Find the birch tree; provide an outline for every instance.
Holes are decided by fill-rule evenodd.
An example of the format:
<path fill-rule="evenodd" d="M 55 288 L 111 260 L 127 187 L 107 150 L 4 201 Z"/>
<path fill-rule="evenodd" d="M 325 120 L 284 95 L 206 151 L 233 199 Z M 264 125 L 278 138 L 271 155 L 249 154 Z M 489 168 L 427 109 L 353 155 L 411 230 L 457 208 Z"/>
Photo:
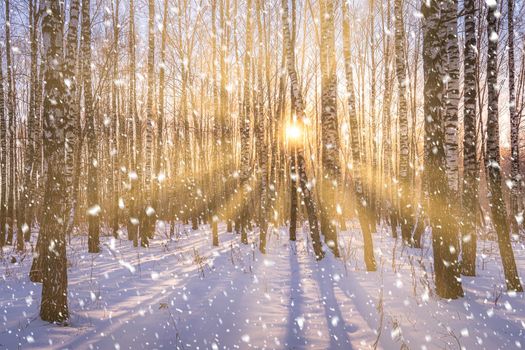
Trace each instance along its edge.
<path fill-rule="evenodd" d="M 511 242 L 509 224 L 507 220 L 507 211 L 503 196 L 501 172 L 501 163 L 499 139 L 499 124 L 498 103 L 497 80 L 498 75 L 497 64 L 497 55 L 498 43 L 497 24 L 498 18 L 496 14 L 498 10 L 498 2 L 494 0 L 494 3 L 487 4 L 488 8 L 487 15 L 487 34 L 489 39 L 488 43 L 487 74 L 488 107 L 486 149 L 486 154 L 489 194 L 490 208 L 494 225 L 498 238 L 498 243 L 502 260 L 507 289 L 513 291 L 524 291 L 519 278 Z"/>
<path fill-rule="evenodd" d="M 6 228 L 7 200 L 6 192 L 7 192 L 7 136 L 7 124 L 5 112 L 4 78 L 2 64 L 2 57 L 0 53 L 0 155 L 1 159 L 0 168 L 1 184 L 0 193 L 0 247 L 4 247 L 6 236 Z"/>
<path fill-rule="evenodd" d="M 233 161 L 232 153 L 231 151 L 233 142 L 232 141 L 233 136 L 232 129 L 229 118 L 229 94 L 227 89 L 229 82 L 229 65 L 226 61 L 226 55 L 229 51 L 229 37 L 231 30 L 229 25 L 230 17 L 230 0 L 220 0 L 220 25 L 221 31 L 219 57 L 220 81 L 219 97 L 220 101 L 220 117 L 221 133 L 220 146 L 221 144 L 220 158 L 225 165 L 223 172 L 225 178 L 224 185 L 224 194 L 231 188 L 231 174 L 228 169 L 232 167 Z M 226 217 L 224 218 L 227 222 L 227 231 L 232 233 L 232 219 L 230 213 L 226 213 Z M 225 204 L 221 203 L 224 212 Z"/>
<path fill-rule="evenodd" d="M 408 82 L 406 72 L 405 51 L 404 38 L 405 31 L 403 19 L 403 9 L 401 0 L 394 0 L 395 28 L 395 66 L 398 85 L 398 110 L 400 151 L 399 160 L 400 205 L 400 217 L 402 238 L 405 244 L 412 244 L 411 230 L 412 220 L 412 213 L 410 200 L 411 194 L 409 183 L 409 152 L 408 129 L 406 89 Z"/>
<path fill-rule="evenodd" d="M 155 210 L 152 206 L 152 158 L 153 134 L 154 104 L 155 69 L 154 65 L 155 57 L 155 32 L 154 28 L 155 22 L 155 4 L 154 0 L 148 0 L 148 48 L 147 71 L 148 75 L 147 85 L 148 89 L 147 93 L 146 112 L 145 156 L 144 161 L 144 206 L 142 215 L 140 232 L 141 242 L 141 246 L 146 247 L 149 245 L 149 239 L 153 237 L 155 226 Z"/>
<path fill-rule="evenodd" d="M 321 86 L 322 90 L 321 113 L 323 178 L 321 182 L 323 185 L 321 191 L 322 195 L 321 210 L 322 215 L 321 226 L 327 244 L 332 250 L 335 256 L 339 256 L 339 251 L 337 241 L 336 216 L 336 207 L 337 205 L 336 194 L 341 173 L 340 167 L 339 126 L 337 115 L 337 85 L 334 17 L 335 15 L 334 0 L 321 0 L 321 42 L 320 59 L 322 74 L 322 79 Z"/>
<path fill-rule="evenodd" d="M 15 88 L 13 72 L 12 53 L 10 9 L 10 0 L 5 0 L 5 37 L 6 59 L 7 81 L 7 111 L 8 119 L 9 141 L 9 179 L 7 203 L 7 215 L 8 221 L 7 244 L 11 245 L 13 242 L 16 210 L 15 206 L 16 174 L 16 129 L 15 106 Z M 22 251 L 23 245 L 23 239 L 18 237 L 17 249 Z"/>
<path fill-rule="evenodd" d="M 65 86 L 64 112 L 69 123 L 66 124 L 66 169 L 65 169 L 71 182 L 67 184 L 69 198 L 68 205 L 68 215 L 67 219 L 68 229 L 73 225 L 74 212 L 75 208 L 73 193 L 73 184 L 72 184 L 74 164 L 74 156 L 76 149 L 76 135 L 74 122 L 79 116 L 79 106 L 77 98 L 77 81 L 76 70 L 78 38 L 79 12 L 80 0 L 72 0 L 70 7 L 70 15 L 68 27 L 65 51 L 64 69 L 63 73 Z M 30 159 L 25 166 L 29 168 Z M 26 172 L 31 171 L 27 168 Z"/>
<path fill-rule="evenodd" d="M 66 93 L 62 77 L 63 67 L 63 19 L 58 1 L 47 0 L 43 3 L 44 11 L 42 15 L 42 32 L 45 61 L 46 59 L 44 78 L 46 82 L 44 90 L 44 118 L 43 122 L 44 140 L 44 159 L 47 164 L 46 185 L 43 213 L 40 234 L 43 238 L 38 254 L 43 257 L 42 266 L 42 296 L 40 314 L 42 320 L 50 322 L 62 322 L 68 319 L 69 315 L 67 297 L 67 275 L 66 242 L 65 236 L 67 225 L 66 221 L 68 204 L 68 198 L 66 194 L 68 180 L 64 155 L 66 151 L 65 126 L 68 122 L 67 116 L 64 112 L 64 97 Z"/>
<path fill-rule="evenodd" d="M 438 3 L 433 1 L 429 3 L 423 2 L 422 7 L 422 12 L 424 16 L 423 58 L 425 77 L 424 89 L 425 135 L 426 141 L 431 149 L 426 159 L 425 173 L 429 194 L 429 216 L 432 228 L 432 243 L 434 259 L 436 294 L 444 298 L 453 299 L 463 296 L 459 269 L 457 237 L 452 220 L 450 220 L 451 212 L 450 208 L 447 204 L 447 197 L 449 193 L 446 174 L 446 159 L 444 146 L 445 138 L 443 127 L 443 118 L 444 96 L 445 90 L 443 85 L 444 65 L 445 61 L 441 54 L 443 42 L 440 35 L 439 25 L 443 19 L 441 15 Z"/>
<path fill-rule="evenodd" d="M 284 49 L 287 56 L 286 65 L 291 85 L 294 107 L 296 114 L 296 122 L 299 130 L 304 130 L 304 119 L 305 117 L 303 97 L 300 89 L 294 59 L 292 41 L 291 41 L 289 17 L 287 0 L 282 0 L 281 4 L 282 8 L 283 38 L 285 45 Z M 306 172 L 303 144 L 299 143 L 296 148 L 297 166 L 297 174 L 304 202 L 306 207 L 315 256 L 319 260 L 325 256 L 321 246 L 318 222 L 315 203 L 309 186 L 310 186 Z"/>
<path fill-rule="evenodd" d="M 394 175 L 393 171 L 392 156 L 392 117 L 391 110 L 394 76 L 392 65 L 391 55 L 392 51 L 391 46 L 391 37 L 387 31 L 390 31 L 391 21 L 390 1 L 387 1 L 387 5 L 386 24 L 383 19 L 383 28 L 384 36 L 383 45 L 384 57 L 384 85 L 382 118 L 383 126 L 383 137 L 384 141 L 383 150 L 383 181 L 385 185 L 385 199 L 386 219 L 389 220 L 393 238 L 397 238 L 397 212 L 396 197 L 394 191 L 394 182 L 391 180 Z M 385 17 L 382 10 L 382 18 Z"/>
<path fill-rule="evenodd" d="M 256 72 L 257 80 L 257 85 L 254 115 L 255 113 L 257 124 L 257 139 L 259 163 L 260 191 L 260 199 L 259 226 L 260 231 L 259 244 L 259 248 L 262 253 L 266 253 L 267 234 L 268 226 L 267 222 L 268 220 L 268 152 L 266 132 L 266 115 L 264 105 L 264 98 L 263 73 L 262 69 L 264 64 L 263 59 L 263 34 L 261 0 L 256 0 L 256 9 L 255 13 L 257 20 L 257 25 L 259 46 L 258 51 L 259 52 Z"/>
<path fill-rule="evenodd" d="M 353 83 L 354 85 L 354 75 L 351 60 L 351 52 L 349 40 L 350 38 L 350 21 L 348 5 L 343 3 L 343 48 L 345 63 L 345 71 L 348 109 L 349 109 L 350 138 L 352 154 L 352 163 L 354 182 L 354 189 L 356 200 L 357 214 L 363 236 L 364 244 L 364 253 L 365 263 L 368 271 L 376 271 L 376 264 L 374 256 L 372 235 L 368 221 L 367 208 L 368 204 L 364 192 L 362 179 L 364 162 L 362 158 L 362 150 L 359 144 L 360 127 L 358 122 Z"/>
<path fill-rule="evenodd" d="M 114 238 L 118 238 L 119 225 L 120 177 L 120 169 L 123 165 L 119 155 L 120 147 L 118 139 L 123 127 L 120 122 L 119 113 L 119 89 L 118 85 L 119 77 L 119 38 L 120 34 L 119 15 L 120 0 L 116 0 L 114 4 L 111 3 L 112 8 L 113 26 L 113 34 L 111 51 L 112 61 L 111 74 L 112 78 L 111 85 L 111 119 L 109 143 L 109 153 L 111 161 L 112 198 L 110 211 L 112 216 L 111 221 L 112 232 Z"/>
<path fill-rule="evenodd" d="M 40 151 L 37 146 L 39 144 L 37 140 L 40 137 L 38 128 L 39 120 L 36 91 L 37 93 L 38 75 L 37 66 L 38 68 L 37 55 L 38 46 L 37 37 L 37 17 L 36 0 L 30 0 L 28 4 L 29 21 L 30 25 L 30 40 L 31 56 L 29 103 L 28 109 L 27 152 L 24 173 L 24 188 L 25 196 L 21 195 L 22 200 L 27 201 L 24 218 L 27 228 L 24 233 L 24 238 L 26 242 L 30 240 L 34 211 L 37 204 L 35 189 L 35 185 L 37 178 L 38 168 L 37 155 Z"/>
<path fill-rule="evenodd" d="M 464 4 L 465 18 L 465 28 L 464 65 L 464 81 L 463 85 L 464 93 L 464 113 L 463 126 L 464 130 L 463 147 L 463 183 L 462 202 L 463 208 L 462 249 L 462 273 L 467 276 L 475 276 L 476 244 L 477 240 L 476 229 L 476 216 L 478 205 L 478 189 L 479 167 L 477 159 L 477 143 L 476 119 L 477 113 L 476 109 L 477 103 L 476 72 L 476 35 L 475 12 L 475 0 L 466 0 Z"/>
<path fill-rule="evenodd" d="M 91 65 L 92 59 L 91 44 L 91 28 L 90 5 L 90 0 L 82 0 L 82 56 L 84 61 L 83 70 L 84 106 L 84 114 L 86 122 L 86 132 L 88 151 L 88 172 L 87 191 L 88 239 L 88 252 L 97 254 L 100 250 L 99 242 L 100 228 L 100 211 L 101 209 L 99 201 L 99 160 L 98 156 L 99 152 L 99 144 L 97 138 L 97 120 L 93 106 L 93 99 L 92 76 Z"/>
<path fill-rule="evenodd" d="M 165 107 L 165 86 L 166 64 L 166 49 L 167 35 L 168 13 L 168 0 L 164 0 L 163 11 L 162 31 L 161 36 L 160 61 L 159 82 L 159 86 L 157 126 L 157 140 L 155 156 L 156 156 L 155 163 L 155 174 L 156 178 L 155 185 L 154 208 L 160 209 L 160 204 L 159 199 L 162 189 L 162 179 L 164 178 L 163 151 L 164 142 L 163 135 L 164 131 Z"/>
<path fill-rule="evenodd" d="M 445 49 L 446 77 L 445 113 L 444 117 L 446 168 L 448 183 L 451 193 L 454 197 L 458 192 L 459 188 L 458 153 L 458 112 L 460 96 L 459 93 L 459 49 L 457 35 L 457 20 L 458 16 L 457 9 L 457 1 L 453 0 L 446 0 L 443 5 L 443 21 L 445 22 L 446 42 Z M 451 204 L 457 201 L 452 199 Z"/>
<path fill-rule="evenodd" d="M 247 231 L 248 222 L 247 215 L 247 205 L 251 190 L 249 183 L 249 179 L 251 174 L 250 153 L 250 125 L 251 111 L 250 102 L 251 66 L 252 44 L 253 40 L 252 35 L 252 0 L 247 0 L 246 35 L 246 39 L 244 59 L 243 84 L 242 109 L 240 116 L 241 149 L 240 182 L 243 202 L 240 209 L 241 240 L 243 244 L 248 244 Z"/>
<path fill-rule="evenodd" d="M 130 78 L 129 105 L 128 107 L 131 124 L 128 130 L 132 135 L 129 147 L 130 153 L 130 157 L 128 177 L 130 182 L 130 196 L 128 226 L 128 239 L 133 241 L 133 246 L 138 247 L 138 238 L 139 212 L 142 204 L 141 199 L 141 188 L 139 179 L 141 179 L 142 140 L 140 122 L 136 107 L 136 101 L 137 97 L 136 90 L 136 80 L 135 29 L 135 5 L 134 0 L 130 0 L 129 5 L 130 16 L 129 25 L 128 51 L 130 63 Z"/>
<path fill-rule="evenodd" d="M 509 96 L 510 135 L 511 147 L 511 155 L 510 159 L 511 165 L 510 215 L 511 227 L 516 232 L 520 225 L 517 217 L 519 209 L 519 200 L 521 193 L 520 157 L 519 136 L 520 117 L 516 111 L 515 73 L 514 22 L 514 0 L 508 0 L 507 4 L 508 26 L 508 42 Z"/>

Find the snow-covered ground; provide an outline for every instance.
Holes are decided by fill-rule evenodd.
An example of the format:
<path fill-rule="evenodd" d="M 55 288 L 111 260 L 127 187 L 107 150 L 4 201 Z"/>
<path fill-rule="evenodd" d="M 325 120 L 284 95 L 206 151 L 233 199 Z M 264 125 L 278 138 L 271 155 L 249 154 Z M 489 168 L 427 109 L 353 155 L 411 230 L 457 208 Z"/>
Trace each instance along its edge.
<path fill-rule="evenodd" d="M 103 349 L 361 349 L 377 348 L 382 349 L 512 349 L 525 347 L 525 296 L 506 292 L 496 242 L 479 241 L 478 277 L 462 279 L 466 297 L 453 301 L 438 299 L 433 292 L 433 273 L 430 248 L 406 249 L 385 231 L 374 236 L 378 272 L 368 273 L 364 267 L 360 232 L 355 226 L 340 234 L 342 258 L 336 260 L 330 253 L 320 262 L 316 262 L 304 233 L 300 234 L 296 243 L 288 242 L 286 229 L 271 234 L 267 254 L 263 257 L 254 246 L 241 245 L 239 237 L 225 232 L 225 227 L 220 226 L 220 247 L 212 248 L 209 226 L 195 232 L 180 225 L 173 240 L 166 239 L 161 222 L 157 236 L 149 249 L 133 248 L 130 241 L 103 237 L 100 255 L 88 255 L 86 237 L 74 237 L 68 249 L 70 325 L 66 326 L 49 325 L 38 318 L 41 288 L 27 279 L 32 257 L 15 255 L 10 247 L 4 249 L 0 264 L 0 349 L 36 348 Z M 516 243 L 515 254 L 521 276 L 525 276 L 525 245 Z M 249 239 L 256 240 L 256 231 Z"/>

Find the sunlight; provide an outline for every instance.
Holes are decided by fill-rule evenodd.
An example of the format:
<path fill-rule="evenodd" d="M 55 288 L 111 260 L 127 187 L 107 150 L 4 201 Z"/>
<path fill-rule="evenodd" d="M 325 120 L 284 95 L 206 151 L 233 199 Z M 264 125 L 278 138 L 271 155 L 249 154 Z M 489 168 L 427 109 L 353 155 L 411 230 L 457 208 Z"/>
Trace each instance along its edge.
<path fill-rule="evenodd" d="M 286 137 L 289 143 L 297 143 L 300 139 L 301 138 L 303 133 L 301 128 L 296 121 L 289 123 L 286 127 L 285 131 L 286 133 Z"/>
<path fill-rule="evenodd" d="M 364 348 L 522 348 L 525 308 L 522 273 L 525 269 L 524 178 L 525 153 L 518 153 L 525 142 L 519 124 L 525 99 L 524 22 L 525 0 L 446 1 L 358 0 L 174 0 L 44 0 L 40 1 L 4 0 L 0 10 L 0 116 L 0 349 L 117 348 L 194 348 L 201 349 L 296 348 L 341 349 Z"/>

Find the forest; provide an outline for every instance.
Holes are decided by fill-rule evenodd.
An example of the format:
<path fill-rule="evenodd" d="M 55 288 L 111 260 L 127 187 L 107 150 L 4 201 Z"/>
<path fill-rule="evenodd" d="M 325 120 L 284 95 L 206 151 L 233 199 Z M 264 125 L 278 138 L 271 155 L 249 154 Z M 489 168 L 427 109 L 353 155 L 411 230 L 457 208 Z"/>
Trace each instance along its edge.
<path fill-rule="evenodd" d="M 525 116 L 525 2 L 518 0 L 2 0 L 0 8 L 0 349 L 423 349 L 518 349 L 525 346 Z"/>

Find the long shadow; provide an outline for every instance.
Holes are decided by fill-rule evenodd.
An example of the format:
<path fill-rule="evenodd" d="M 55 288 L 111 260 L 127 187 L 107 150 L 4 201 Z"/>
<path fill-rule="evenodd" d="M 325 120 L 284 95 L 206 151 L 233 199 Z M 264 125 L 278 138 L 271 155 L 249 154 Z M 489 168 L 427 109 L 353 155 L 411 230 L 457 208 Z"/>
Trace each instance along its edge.
<path fill-rule="evenodd" d="M 302 292 L 300 270 L 299 263 L 297 257 L 297 247 L 295 242 L 290 242 L 289 248 L 290 276 L 290 293 L 288 322 L 286 327 L 287 331 L 285 339 L 285 344 L 288 349 L 302 349 L 307 347 L 307 341 L 303 333 L 304 322 L 304 318 L 302 313 L 303 309 L 302 307 L 305 301 Z"/>
<path fill-rule="evenodd" d="M 357 331 L 357 327 L 346 323 L 334 292 L 333 269 L 327 256 L 322 261 L 318 262 L 310 260 L 310 264 L 317 264 L 311 268 L 314 272 L 313 276 L 318 284 L 323 300 L 323 306 L 329 331 L 330 349 L 352 349 L 352 345 L 347 333 L 353 333 Z"/>
<path fill-rule="evenodd" d="M 370 331 L 373 331 L 378 329 L 380 325 L 379 315 L 375 306 L 378 302 L 378 298 L 373 294 L 375 289 L 365 289 L 360 283 L 360 281 L 357 277 L 355 272 L 349 272 L 344 278 L 344 283 L 338 283 L 337 287 L 355 307 L 355 311 L 360 314 L 362 318 L 366 323 Z M 392 349 L 399 348 L 400 344 L 395 341 L 385 329 L 389 328 L 383 324 L 382 335 L 379 340 L 379 346 L 386 349 Z M 373 275 L 378 273 L 374 272 L 366 278 L 374 278 Z M 378 281 L 377 288 L 381 285 L 380 279 Z"/>
<path fill-rule="evenodd" d="M 205 315 L 213 319 L 219 316 L 211 314 L 213 309 L 208 303 L 209 298 L 214 299 L 236 279 L 246 279 L 244 273 L 234 273 L 228 277 L 236 278 L 231 280 L 217 276 L 229 270 L 229 239 L 218 248 L 209 249 L 206 256 L 211 257 L 215 251 L 220 253 L 216 258 L 217 270 L 207 272 L 206 277 L 200 278 L 195 276 L 198 267 L 193 265 L 183 266 L 179 265 L 170 267 L 162 272 L 166 279 L 155 281 L 155 292 L 147 296 L 131 295 L 131 292 L 142 290 L 152 283 L 147 276 L 134 282 L 133 288 L 128 290 L 127 298 L 117 301 L 110 298 L 108 306 L 110 310 L 120 310 L 113 318 L 93 325 L 88 325 L 89 317 L 77 317 L 78 326 L 85 328 L 85 333 L 67 340 L 60 344 L 61 347 L 80 348 L 86 347 L 89 343 L 100 348 L 110 347 L 112 338 L 95 336 L 102 331 L 106 334 L 111 334 L 119 341 L 122 348 L 143 347 L 149 340 L 149 346 L 166 346 L 174 348 L 191 340 L 198 339 L 198 345 L 208 337 L 196 338 L 200 335 L 206 334 L 198 322 L 193 321 L 193 315 Z M 175 250 L 168 254 L 173 258 L 183 250 L 188 254 L 192 253 L 185 245 L 181 245 Z M 205 240 L 197 240 L 195 247 L 199 252 L 210 243 Z M 157 340 L 150 337 L 141 337 L 141 332 L 146 332 L 147 327 L 149 332 L 158 331 Z M 189 275 L 184 284 L 180 278 L 172 277 L 171 273 L 178 275 Z M 181 301 L 181 294 L 185 292 L 192 302 Z M 144 274 L 149 270 L 147 263 L 143 262 Z M 186 243 L 190 246 L 195 237 L 190 237 Z M 208 331 L 212 329 L 209 322 L 205 322 Z M 138 333 L 129 333 L 130 329 L 140 330 Z M 155 329 L 151 323 L 157 324 L 160 329 Z M 161 309 L 160 304 L 166 305 Z M 90 312 L 97 312 L 96 308 Z M 144 313 L 140 315 L 140 308 Z M 241 284 L 237 281 L 235 285 Z"/>

